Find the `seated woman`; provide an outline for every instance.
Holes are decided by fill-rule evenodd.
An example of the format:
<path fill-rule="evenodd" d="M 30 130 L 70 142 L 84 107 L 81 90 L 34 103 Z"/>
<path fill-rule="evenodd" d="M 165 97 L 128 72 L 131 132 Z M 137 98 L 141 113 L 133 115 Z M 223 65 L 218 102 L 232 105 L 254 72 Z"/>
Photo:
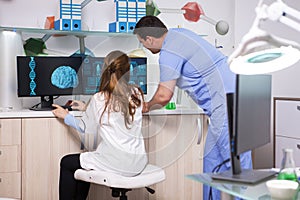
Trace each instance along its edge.
<path fill-rule="evenodd" d="M 105 57 L 99 92 L 93 95 L 87 105 L 79 101 L 73 101 L 71 104 L 73 108 L 84 110 L 83 115 L 80 119 L 77 119 L 66 110 L 55 104 L 52 105 L 57 108 L 52 111 L 56 117 L 63 119 L 66 124 L 76 129 L 83 134 L 95 134 L 99 136 L 100 141 L 95 151 L 85 152 L 78 154 L 72 154 L 64 156 L 61 160 L 60 166 L 59 197 L 60 200 L 80 199 L 87 199 L 90 183 L 74 179 L 74 173 L 77 169 L 98 170 L 112 172 L 126 176 L 134 176 L 142 172 L 148 162 L 141 130 L 142 126 L 142 107 L 144 100 L 143 91 L 137 86 L 128 84 L 130 73 L 129 74 L 130 66 L 128 55 L 120 51 L 113 51 Z"/>

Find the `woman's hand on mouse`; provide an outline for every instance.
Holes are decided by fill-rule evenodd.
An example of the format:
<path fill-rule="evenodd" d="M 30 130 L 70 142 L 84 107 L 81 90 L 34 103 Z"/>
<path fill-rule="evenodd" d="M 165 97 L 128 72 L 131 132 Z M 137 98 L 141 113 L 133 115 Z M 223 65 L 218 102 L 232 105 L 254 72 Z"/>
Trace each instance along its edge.
<path fill-rule="evenodd" d="M 86 105 L 83 101 L 73 100 L 70 104 L 72 109 L 76 109 L 81 111 L 85 111 L 86 109 Z"/>
<path fill-rule="evenodd" d="M 59 118 L 64 119 L 68 113 L 69 113 L 67 109 L 65 109 L 60 106 L 56 104 L 52 104 L 52 107 L 56 108 L 52 110 L 52 112 L 55 116 Z"/>

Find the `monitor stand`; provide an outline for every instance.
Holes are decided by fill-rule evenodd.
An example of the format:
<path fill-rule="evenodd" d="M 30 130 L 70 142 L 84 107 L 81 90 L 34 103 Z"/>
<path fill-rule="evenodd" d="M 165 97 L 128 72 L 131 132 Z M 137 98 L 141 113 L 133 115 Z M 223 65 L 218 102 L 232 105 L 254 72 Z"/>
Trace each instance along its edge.
<path fill-rule="evenodd" d="M 222 180 L 229 181 L 244 183 L 251 184 L 255 184 L 260 182 L 264 180 L 272 178 L 276 173 L 275 171 L 267 170 L 263 170 L 245 169 L 241 169 L 240 160 L 239 161 L 239 156 L 235 156 L 231 155 L 231 163 L 232 167 L 231 170 L 223 171 L 225 172 L 212 173 L 211 176 L 212 179 Z"/>
<path fill-rule="evenodd" d="M 272 178 L 277 173 L 273 171 L 260 170 L 244 169 L 243 169 L 241 173 L 239 174 L 233 174 L 231 170 L 226 171 L 222 172 L 216 173 L 211 174 L 212 179 L 222 180 L 229 181 L 238 182 L 242 183 L 255 184 L 260 182 L 264 180 Z"/>
<path fill-rule="evenodd" d="M 29 108 L 30 110 L 37 111 L 49 111 L 53 110 L 52 106 L 53 102 L 53 96 L 41 96 L 41 101 L 40 105 L 42 106 L 38 107 L 33 107 Z"/>

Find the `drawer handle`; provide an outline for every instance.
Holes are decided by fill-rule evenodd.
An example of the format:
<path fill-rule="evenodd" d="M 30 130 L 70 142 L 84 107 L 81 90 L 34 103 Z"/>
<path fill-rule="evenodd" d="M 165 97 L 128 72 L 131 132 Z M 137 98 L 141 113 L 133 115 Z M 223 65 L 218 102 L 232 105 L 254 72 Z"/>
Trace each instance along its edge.
<path fill-rule="evenodd" d="M 297 144 L 297 148 L 300 149 L 300 144 Z"/>
<path fill-rule="evenodd" d="M 297 110 L 300 110 L 300 106 L 297 106 Z"/>
<path fill-rule="evenodd" d="M 198 146 L 201 142 L 202 136 L 202 126 L 201 119 L 199 118 L 197 118 L 198 133 L 198 137 L 197 142 Z"/>
<path fill-rule="evenodd" d="M 1 184 L 2 180 L 0 177 L 0 182 Z"/>
<path fill-rule="evenodd" d="M 2 155 L 2 151 L 0 151 L 0 157 Z"/>

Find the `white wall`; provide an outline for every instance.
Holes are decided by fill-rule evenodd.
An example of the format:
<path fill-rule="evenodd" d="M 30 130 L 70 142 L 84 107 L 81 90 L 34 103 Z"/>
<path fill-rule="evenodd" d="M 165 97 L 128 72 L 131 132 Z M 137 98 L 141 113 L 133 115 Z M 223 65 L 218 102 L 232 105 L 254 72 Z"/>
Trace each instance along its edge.
<path fill-rule="evenodd" d="M 214 39 L 220 40 L 219 44 L 223 45 L 225 49 L 231 47 L 233 39 L 232 33 L 233 17 L 234 0 L 225 0 L 221 1 L 215 0 L 198 0 L 197 2 L 201 5 L 205 13 L 205 15 L 215 20 L 215 21 L 224 20 L 228 22 L 230 26 L 229 33 L 225 36 L 221 36 L 216 33 L 212 25 L 202 20 L 195 22 L 189 22 L 185 20 L 182 14 L 161 13 L 159 16 L 169 27 L 175 27 L 179 26 L 189 28 L 203 35 L 208 35 L 208 37 L 214 44 Z M 0 0 L 0 25 L 3 26 L 30 27 L 43 28 L 46 16 L 54 16 L 58 17 L 59 0 L 12 0 Z M 82 15 L 83 29 L 90 30 L 108 31 L 108 23 L 114 21 L 114 5 L 113 0 L 106 0 L 108 1 L 101 2 L 93 1 L 82 10 Z M 165 8 L 180 9 L 189 1 L 185 0 L 168 1 L 166 0 L 157 0 L 155 1 L 159 8 Z"/>
<path fill-rule="evenodd" d="M 198 2 L 202 7 L 206 16 L 216 21 L 223 20 L 228 21 L 230 28 L 228 34 L 224 36 L 218 35 L 215 30 L 214 26 L 202 20 L 195 22 L 189 22 L 185 20 L 182 14 L 161 13 L 159 16 L 166 24 L 170 28 L 179 26 L 189 28 L 202 35 L 210 42 L 219 46 L 224 46 L 220 49 L 226 56 L 232 51 L 233 41 L 233 16 L 234 0 L 225 0 L 221 1 L 217 0 L 199 0 Z M 59 0 L 0 0 L 0 26 L 43 28 L 45 20 L 47 16 L 54 16 L 58 17 Z M 82 19 L 83 29 L 87 30 L 102 31 L 108 31 L 108 23 L 114 22 L 114 0 L 108 0 L 103 2 L 93 1 L 82 10 Z M 119 49 L 128 52 L 134 49 L 138 48 L 138 43 L 135 37 L 125 38 L 89 37 L 85 39 L 86 47 L 92 51 L 97 56 L 105 56 L 110 50 Z M 79 47 L 78 39 L 72 36 L 63 37 L 52 37 L 46 42 L 47 49 L 54 50 L 63 55 L 69 55 L 77 51 Z M 157 56 L 153 56 L 150 52 L 147 51 L 148 61 L 148 69 L 149 93 L 146 97 L 146 100 L 150 99 L 156 89 L 159 78 L 159 71 L 157 63 Z M 167 8 L 180 9 L 189 1 L 183 0 L 170 1 L 165 0 L 157 0 L 155 1 L 159 8 Z M 33 35 L 29 35 L 23 34 L 24 40 L 30 37 L 43 37 L 39 34 Z M 183 94 L 183 102 L 190 104 L 191 101 Z M 26 98 L 25 103 L 28 102 Z"/>

